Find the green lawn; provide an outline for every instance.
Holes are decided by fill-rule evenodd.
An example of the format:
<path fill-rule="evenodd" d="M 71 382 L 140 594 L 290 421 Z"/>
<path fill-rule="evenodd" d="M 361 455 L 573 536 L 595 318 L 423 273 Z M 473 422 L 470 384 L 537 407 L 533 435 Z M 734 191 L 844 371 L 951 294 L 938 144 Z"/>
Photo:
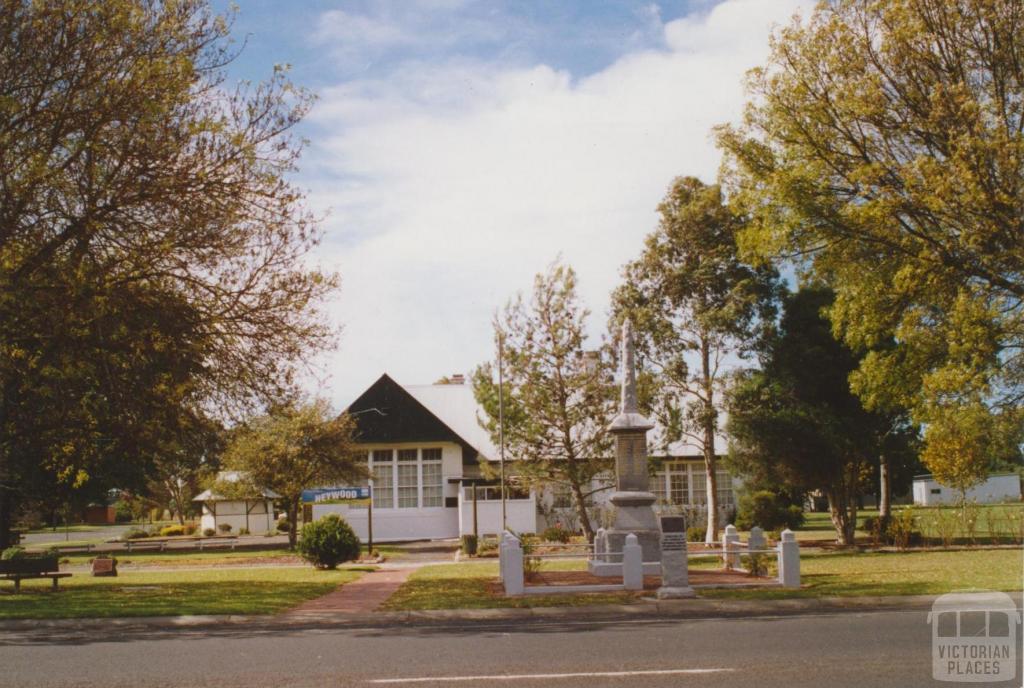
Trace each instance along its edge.
<path fill-rule="evenodd" d="M 77 574 L 61 580 L 57 592 L 50 592 L 50 580 L 30 580 L 22 582 L 22 592 L 15 596 L 12 583 L 0 583 L 0 619 L 120 617 L 202 614 L 271 614 L 283 611 L 304 601 L 330 592 L 340 584 L 351 582 L 363 574 L 364 570 L 321 571 L 309 568 L 258 569 L 231 568 L 181 572 L 168 571 L 156 572 L 128 571 L 115 578 L 95 578 L 87 574 Z"/>
<path fill-rule="evenodd" d="M 130 564 L 136 566 L 207 566 L 221 564 L 275 564 L 301 561 L 296 553 L 282 546 L 255 549 L 222 550 L 218 549 L 208 551 L 188 550 L 121 552 L 108 553 L 117 559 L 120 565 Z M 65 560 L 74 565 L 85 565 L 98 555 L 94 552 L 88 553 L 72 553 L 61 555 L 61 561 Z M 375 546 L 374 550 L 381 553 L 387 558 L 395 556 L 401 552 L 399 548 L 392 546 Z M 32 550 L 46 549 L 33 546 Z M 362 551 L 366 553 L 365 544 Z"/>
<path fill-rule="evenodd" d="M 971 588 L 1013 591 L 1022 590 L 1024 574 L 1021 551 L 1005 549 L 977 549 L 945 552 L 861 553 L 854 552 L 808 553 L 801 557 L 802 587 L 799 591 L 770 588 L 743 590 L 701 590 L 699 596 L 712 598 L 767 599 L 796 597 L 936 594 Z M 490 583 L 497 578 L 497 563 L 473 563 L 427 566 L 415 573 L 385 605 L 392 610 L 521 607 L 589 604 L 634 601 L 639 595 L 631 593 L 544 596 L 508 599 L 495 593 Z M 545 569 L 584 570 L 587 564 L 579 559 L 545 563 Z M 712 557 L 699 557 L 690 562 L 693 568 L 717 568 L 720 564 Z"/>

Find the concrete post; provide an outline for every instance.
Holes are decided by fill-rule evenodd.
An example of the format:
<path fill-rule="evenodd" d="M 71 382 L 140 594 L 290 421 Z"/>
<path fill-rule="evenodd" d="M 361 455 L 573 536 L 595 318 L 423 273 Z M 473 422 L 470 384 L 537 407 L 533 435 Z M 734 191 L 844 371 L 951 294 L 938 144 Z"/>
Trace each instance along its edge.
<path fill-rule="evenodd" d="M 735 569 L 739 568 L 740 562 L 740 557 L 738 551 L 740 544 L 740 540 L 739 535 L 735 526 L 729 523 L 725 528 L 722 540 L 722 547 L 724 551 L 723 558 L 723 563 L 726 569 Z"/>
<path fill-rule="evenodd" d="M 623 583 L 626 590 L 643 590 L 643 575 L 642 548 L 636 535 L 630 532 L 626 537 L 623 547 Z"/>
<path fill-rule="evenodd" d="M 517 540 L 509 531 L 504 531 L 499 540 L 499 579 L 503 581 L 505 580 L 506 567 L 507 563 L 506 550 L 506 545 L 512 540 Z"/>
<path fill-rule="evenodd" d="M 799 547 L 793 531 L 786 529 L 781 534 L 781 539 L 777 546 L 778 556 L 778 581 L 784 588 L 800 588 L 800 570 Z"/>
<path fill-rule="evenodd" d="M 605 544 L 605 528 L 599 528 L 595 534 L 593 549 L 593 559 L 598 562 L 605 562 L 605 553 L 606 549 Z"/>
<path fill-rule="evenodd" d="M 518 596 L 524 594 L 525 584 L 523 566 L 523 553 L 521 544 L 517 539 L 513 538 L 506 541 L 505 548 L 504 576 L 503 580 L 506 596 Z"/>

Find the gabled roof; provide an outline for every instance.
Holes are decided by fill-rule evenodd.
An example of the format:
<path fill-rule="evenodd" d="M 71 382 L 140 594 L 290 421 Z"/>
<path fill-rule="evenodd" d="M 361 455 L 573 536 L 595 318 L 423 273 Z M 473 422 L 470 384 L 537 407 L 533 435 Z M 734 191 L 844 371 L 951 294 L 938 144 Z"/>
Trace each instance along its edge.
<path fill-rule="evenodd" d="M 357 427 L 356 441 L 363 443 L 385 443 L 447 441 L 459 444 L 463 447 L 463 465 L 474 465 L 478 456 L 493 460 L 498 457 L 483 428 L 479 428 L 476 418 L 476 406 L 471 387 L 460 385 L 438 385 L 402 387 L 385 373 L 347 408 L 346 412 L 353 416 Z"/>
<path fill-rule="evenodd" d="M 191 500 L 195 502 L 216 501 L 240 501 L 242 500 L 227 499 L 207 489 L 195 497 Z M 242 478 L 242 474 L 236 471 L 222 471 L 217 475 L 217 480 L 228 482 L 237 482 Z M 270 489 L 264 488 L 261 492 L 261 496 L 270 499 L 279 499 L 281 495 Z"/>

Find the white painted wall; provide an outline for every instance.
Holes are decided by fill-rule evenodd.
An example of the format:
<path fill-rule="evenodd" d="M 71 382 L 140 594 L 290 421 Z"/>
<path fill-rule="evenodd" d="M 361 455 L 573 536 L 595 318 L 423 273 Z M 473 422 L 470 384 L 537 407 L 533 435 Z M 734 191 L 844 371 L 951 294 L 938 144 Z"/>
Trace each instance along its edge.
<path fill-rule="evenodd" d="M 966 491 L 966 500 L 981 503 L 993 503 L 1021 499 L 1020 478 L 1015 474 L 990 476 L 986 481 Z M 914 478 L 913 485 L 913 500 L 915 505 L 928 506 L 955 504 L 960 497 L 960 491 L 941 484 L 931 478 Z"/>
<path fill-rule="evenodd" d="M 200 532 L 209 528 L 214 529 L 220 536 L 219 525 L 226 523 L 232 526 L 231 534 L 237 535 L 240 530 L 247 527 L 251 534 L 258 535 L 275 530 L 276 522 L 273 517 L 273 504 L 271 500 L 248 503 L 249 513 L 247 522 L 246 515 L 246 501 L 220 501 L 203 503 L 203 511 L 200 521 Z"/>
<path fill-rule="evenodd" d="M 534 496 L 531 492 L 531 497 L 527 499 L 506 500 L 507 528 L 517 533 L 538 533 L 538 518 Z M 495 535 L 502 533 L 501 500 L 477 500 L 478 532 L 480 536 Z M 460 521 L 458 525 L 460 534 L 473 534 L 473 500 L 462 497 L 460 504 Z"/>
<path fill-rule="evenodd" d="M 457 538 L 459 534 L 459 511 L 457 507 L 436 507 L 394 508 L 373 508 L 373 536 L 375 542 Z M 449 477 L 462 477 L 462 447 L 453 443 L 415 443 L 365 444 L 359 445 L 359 450 L 368 453 L 378 449 L 442 448 L 442 474 L 444 499 L 458 496 L 458 485 L 448 483 Z M 349 523 L 360 539 L 365 542 L 368 538 L 368 510 L 364 507 L 355 507 L 344 504 L 314 504 L 312 508 L 312 516 L 314 520 L 330 513 L 336 513 Z"/>

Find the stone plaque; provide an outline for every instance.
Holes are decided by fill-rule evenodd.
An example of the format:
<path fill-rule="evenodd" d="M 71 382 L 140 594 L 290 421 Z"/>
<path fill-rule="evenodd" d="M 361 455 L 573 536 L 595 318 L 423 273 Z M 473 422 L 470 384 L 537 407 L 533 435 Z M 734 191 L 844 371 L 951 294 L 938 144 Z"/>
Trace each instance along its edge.
<path fill-rule="evenodd" d="M 661 539 L 661 545 L 662 551 L 683 551 L 686 547 L 686 533 L 673 533 L 663 533 Z"/>
<path fill-rule="evenodd" d="M 624 433 L 616 436 L 616 469 L 618 480 L 618 489 L 624 491 L 646 491 L 650 488 L 647 468 L 646 441 L 644 433 Z"/>
<path fill-rule="evenodd" d="M 686 533 L 686 520 L 684 516 L 677 515 L 675 516 L 663 516 L 660 518 L 661 524 L 662 533 Z"/>
<path fill-rule="evenodd" d="M 117 577 L 116 559 L 103 557 L 98 557 L 93 560 L 92 567 L 92 575 L 95 577 Z"/>

